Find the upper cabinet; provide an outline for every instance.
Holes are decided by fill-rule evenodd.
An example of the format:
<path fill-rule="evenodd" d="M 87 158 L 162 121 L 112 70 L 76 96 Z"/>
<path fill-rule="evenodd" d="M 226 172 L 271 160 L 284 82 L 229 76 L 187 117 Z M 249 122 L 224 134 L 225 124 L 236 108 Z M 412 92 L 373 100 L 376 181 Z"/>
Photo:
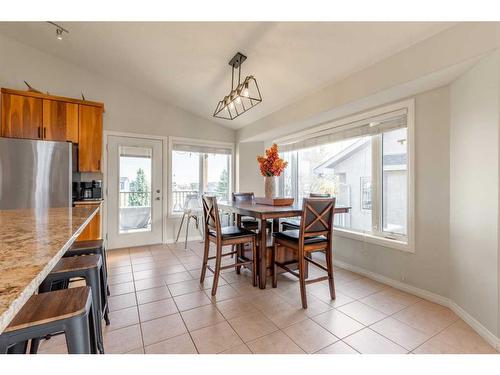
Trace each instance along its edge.
<path fill-rule="evenodd" d="M 35 139 L 55 141 L 67 141 L 78 144 L 78 171 L 83 172 L 101 172 L 102 156 L 102 138 L 104 105 L 100 103 L 43 94 L 35 92 L 14 90 L 1 88 L 1 121 L 0 136 L 5 137 Z"/>
<path fill-rule="evenodd" d="M 2 94 L 1 101 L 1 135 L 4 137 L 36 139 L 42 139 L 42 99 L 12 94 Z"/>
<path fill-rule="evenodd" d="M 47 99 L 43 99 L 43 138 L 47 140 L 60 141 L 69 141 L 75 143 L 79 142 L 78 133 L 79 135 L 79 106 L 78 104 L 59 101 Z"/>
<path fill-rule="evenodd" d="M 102 123 L 103 109 L 99 107 L 84 105 L 79 105 L 79 172 L 101 172 L 102 147 Z"/>

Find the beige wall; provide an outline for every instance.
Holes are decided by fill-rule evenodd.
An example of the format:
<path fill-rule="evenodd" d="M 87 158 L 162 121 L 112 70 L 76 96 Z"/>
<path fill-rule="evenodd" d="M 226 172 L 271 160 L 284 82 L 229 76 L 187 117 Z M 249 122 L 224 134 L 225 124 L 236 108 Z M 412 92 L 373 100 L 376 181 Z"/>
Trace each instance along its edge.
<path fill-rule="evenodd" d="M 264 153 L 265 149 L 264 142 L 245 142 L 237 144 L 237 154 L 236 158 L 237 164 L 237 175 L 236 173 L 237 182 L 235 191 L 244 192 L 253 192 L 257 196 L 263 196 L 264 192 L 264 181 L 259 172 L 258 164 L 255 157 Z"/>
<path fill-rule="evenodd" d="M 466 74 L 452 84 L 450 91 L 451 134 L 450 149 L 450 262 L 451 276 L 450 295 L 451 299 L 493 333 L 499 336 L 499 230 L 498 226 L 499 194 L 499 84 L 500 56 L 497 52 L 484 59 Z"/>

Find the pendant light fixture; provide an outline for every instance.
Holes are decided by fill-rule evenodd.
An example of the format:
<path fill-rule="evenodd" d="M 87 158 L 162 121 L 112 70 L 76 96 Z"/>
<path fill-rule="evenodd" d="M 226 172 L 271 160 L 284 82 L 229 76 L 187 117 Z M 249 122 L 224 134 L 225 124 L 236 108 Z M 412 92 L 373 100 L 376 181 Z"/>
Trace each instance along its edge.
<path fill-rule="evenodd" d="M 239 52 L 228 62 L 232 69 L 231 90 L 223 99 L 219 101 L 213 115 L 214 117 L 223 119 L 232 120 L 236 118 L 263 101 L 256 79 L 252 76 L 247 76 L 242 83 L 241 80 L 241 64 L 248 58 Z M 238 81 L 235 87 L 235 69 L 238 69 Z"/>
<path fill-rule="evenodd" d="M 63 40 L 64 36 L 64 32 L 65 33 L 69 34 L 69 31 L 64 28 L 56 23 L 51 21 L 48 21 L 46 22 L 56 27 L 56 39 L 59 40 Z"/>

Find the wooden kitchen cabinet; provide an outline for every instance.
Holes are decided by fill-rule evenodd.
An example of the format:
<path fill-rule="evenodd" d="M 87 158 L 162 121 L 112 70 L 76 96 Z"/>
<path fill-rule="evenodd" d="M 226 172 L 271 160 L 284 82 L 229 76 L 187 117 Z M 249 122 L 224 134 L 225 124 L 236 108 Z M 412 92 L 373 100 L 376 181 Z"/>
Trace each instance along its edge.
<path fill-rule="evenodd" d="M 101 223 L 100 208 L 99 210 L 89 223 L 84 229 L 81 233 L 76 240 L 76 241 L 80 241 L 93 240 L 102 239 L 101 228 Z"/>
<path fill-rule="evenodd" d="M 103 108 L 101 107 L 79 104 L 79 172 L 101 172 L 102 148 L 102 126 Z"/>
<path fill-rule="evenodd" d="M 42 99 L 33 97 L 11 94 L 2 93 L 1 102 L 1 136 L 15 138 L 42 139 L 42 114 L 43 108 L 42 103 Z"/>
<path fill-rule="evenodd" d="M 79 104 L 47 99 L 43 99 L 43 139 L 55 141 L 69 141 L 75 143 L 79 142 Z"/>

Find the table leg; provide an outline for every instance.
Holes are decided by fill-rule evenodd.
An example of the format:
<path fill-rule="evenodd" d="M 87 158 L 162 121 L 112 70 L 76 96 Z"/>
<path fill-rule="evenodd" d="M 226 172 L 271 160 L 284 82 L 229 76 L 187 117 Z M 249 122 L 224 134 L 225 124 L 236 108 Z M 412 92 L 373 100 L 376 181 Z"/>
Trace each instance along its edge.
<path fill-rule="evenodd" d="M 267 242 L 267 221 L 264 219 L 260 219 L 260 235 L 259 258 L 259 289 L 266 289 L 267 269 L 266 264 Z"/>

